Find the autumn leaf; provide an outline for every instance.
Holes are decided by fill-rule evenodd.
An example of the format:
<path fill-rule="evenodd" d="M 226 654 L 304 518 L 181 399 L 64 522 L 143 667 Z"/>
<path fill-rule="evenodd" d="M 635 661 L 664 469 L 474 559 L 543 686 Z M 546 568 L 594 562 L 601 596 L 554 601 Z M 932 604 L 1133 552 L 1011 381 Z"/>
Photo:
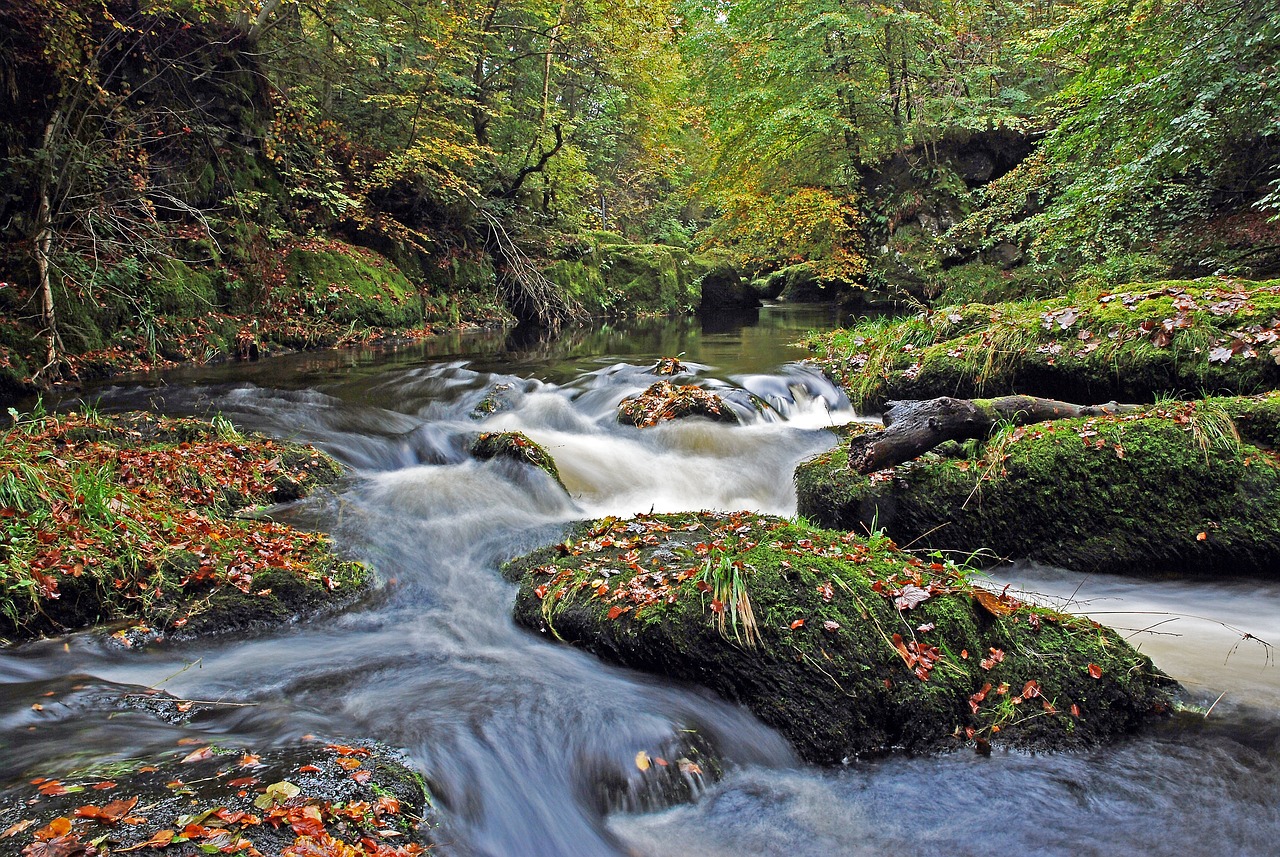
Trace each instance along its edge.
<path fill-rule="evenodd" d="M 800 618 L 802 619 L 797 619 L 790 623 L 790 629 L 794 630 L 802 627 L 805 623 L 806 619 Z"/>
<path fill-rule="evenodd" d="M 93 805 L 87 805 L 79 807 L 73 812 L 76 817 L 89 819 L 108 824 L 115 824 L 125 817 L 137 805 L 139 798 L 135 795 L 132 799 L 112 801 L 100 808 Z"/>
<path fill-rule="evenodd" d="M 635 765 L 641 772 L 649 770 L 650 766 L 650 758 L 646 751 L 642 750 L 636 753 L 635 758 Z"/>
<path fill-rule="evenodd" d="M 1095 663 L 1090 663 L 1088 666 L 1088 671 L 1090 676 L 1095 679 L 1101 679 L 1103 672 L 1101 666 Z"/>
<path fill-rule="evenodd" d="M 1018 605 L 1016 601 L 980 588 L 974 588 L 971 593 L 973 597 L 981 607 L 991 614 L 998 617 L 1007 615 L 1013 612 Z"/>
<path fill-rule="evenodd" d="M 910 610 L 932 597 L 928 590 L 914 584 L 904 586 L 894 601 L 896 608 L 901 611 Z"/>
<path fill-rule="evenodd" d="M 184 764 L 188 764 L 208 760 L 214 756 L 214 749 L 210 746 L 205 746 L 190 753 L 179 761 Z"/>
<path fill-rule="evenodd" d="M 300 836 L 317 836 L 325 831 L 325 825 L 318 807 L 311 805 L 290 810 L 288 818 L 290 825 L 294 832 Z"/>

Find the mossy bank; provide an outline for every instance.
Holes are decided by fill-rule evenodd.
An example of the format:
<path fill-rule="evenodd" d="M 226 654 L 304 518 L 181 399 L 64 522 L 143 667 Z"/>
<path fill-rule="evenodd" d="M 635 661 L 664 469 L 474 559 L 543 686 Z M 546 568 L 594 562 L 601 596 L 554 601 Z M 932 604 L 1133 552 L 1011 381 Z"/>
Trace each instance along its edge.
<path fill-rule="evenodd" d="M 964 397 L 1025 393 L 1083 402 L 1110 400 L 1149 402 L 1156 393 L 1212 391 L 1250 394 L 1280 386 L 1280 280 L 1258 281 L 1210 278 L 1198 280 L 1133 284 L 1114 291 L 1082 285 L 1059 297 L 1037 301 L 950 306 L 904 318 L 865 321 L 852 328 L 809 338 L 822 367 L 846 388 L 854 407 L 871 410 L 893 399 L 924 399 L 944 395 Z"/>
<path fill-rule="evenodd" d="M 963 568 L 920 560 L 881 536 L 863 538 L 754 514 L 700 513 L 578 523 L 563 542 L 510 562 L 504 572 L 520 584 L 513 613 L 518 623 L 622 665 L 704 685 L 782 731 L 808 761 L 829 765 L 857 755 L 896 749 L 927 751 L 993 742 L 1040 749 L 1084 746 L 1130 732 L 1168 705 L 1173 684 L 1116 634 L 1089 621 L 1028 605 L 977 587 Z"/>
<path fill-rule="evenodd" d="M 242 631 L 279 624 L 353 600 L 367 584 L 368 570 L 336 556 L 325 537 L 269 521 L 238 518 L 236 514 L 250 507 L 295 500 L 340 477 L 340 465 L 315 449 L 240 433 L 224 420 L 173 419 L 138 413 L 113 416 L 75 413 L 63 415 L 16 415 L 0 446 L 0 636 L 12 641 L 110 622 L 124 623 L 115 636 L 126 645 L 166 637 Z"/>
<path fill-rule="evenodd" d="M 983 549 L 986 556 L 1025 557 L 1086 572 L 1155 573 L 1271 573 L 1280 559 L 1280 461 L 1273 448 L 1280 431 L 1280 394 L 1166 403 L 1130 415 L 1054 421 L 1001 430 L 985 442 L 949 443 L 916 460 L 865 477 L 848 468 L 843 446 L 801 464 L 796 471 L 799 512 L 828 527 L 855 528 L 876 524 L 900 541 L 966 553 Z"/>

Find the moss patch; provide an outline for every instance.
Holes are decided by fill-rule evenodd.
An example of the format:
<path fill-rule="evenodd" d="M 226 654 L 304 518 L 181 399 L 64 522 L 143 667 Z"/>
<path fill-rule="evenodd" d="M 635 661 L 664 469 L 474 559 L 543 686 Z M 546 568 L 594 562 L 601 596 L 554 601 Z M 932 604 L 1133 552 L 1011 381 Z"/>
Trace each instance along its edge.
<path fill-rule="evenodd" d="M 285 257 L 284 291 L 275 297 L 285 311 L 295 308 L 340 325 L 358 324 L 369 327 L 408 328 L 423 323 L 422 309 L 415 287 L 388 260 L 371 252 L 335 241 L 298 243 Z"/>
<path fill-rule="evenodd" d="M 701 279 L 718 265 L 718 257 L 695 256 L 679 248 L 654 244 L 596 243 L 577 258 L 557 261 L 542 272 L 592 315 L 664 315 L 680 311 L 691 311 L 700 305 L 702 298 Z"/>
<path fill-rule="evenodd" d="M 1083 285 L 1060 297 L 1038 301 L 954 306 L 904 319 L 866 321 L 853 328 L 810 337 L 809 343 L 828 372 L 845 386 L 855 407 L 876 408 L 891 399 L 918 399 L 946 395 L 965 397 L 1026 392 L 1078 401 L 1149 400 L 1155 392 L 1208 390 L 1250 394 L 1280 385 L 1280 280 L 1254 282 L 1222 278 L 1132 285 L 1119 292 Z"/>
<path fill-rule="evenodd" d="M 514 560 L 503 571 L 521 584 L 514 608 L 515 621 L 627 666 L 705 685 L 782 731 L 809 761 L 831 765 L 856 754 L 896 749 L 932 750 L 994 740 L 1036 749 L 1082 746 L 1129 732 L 1168 703 L 1172 683 L 1114 633 L 1089 621 L 1018 603 L 974 586 L 962 568 L 925 561 L 903 552 L 884 536 L 863 538 L 751 513 L 704 513 L 607 519 L 577 525 L 563 543 Z M 749 606 L 736 597 L 745 590 Z"/>
<path fill-rule="evenodd" d="M 74 414 L 20 417 L 0 446 L 0 634 L 13 641 L 113 621 L 131 622 L 114 636 L 127 646 L 162 637 L 231 631 L 277 623 L 354 598 L 367 581 L 365 568 L 336 558 L 324 537 L 272 522 L 234 519 L 228 516 L 250 506 L 294 500 L 340 476 L 340 465 L 314 449 L 238 433 L 227 423 L 131 414 L 112 417 Z"/>
<path fill-rule="evenodd" d="M 542 446 L 533 441 L 521 432 L 493 432 L 481 434 L 471 446 L 472 455 L 481 460 L 490 460 L 496 458 L 505 458 L 535 467 L 545 472 L 563 488 L 564 486 L 553 458 Z"/>
<path fill-rule="evenodd" d="M 1234 438 L 1229 414 L 1258 414 L 1246 434 L 1275 432 L 1276 396 L 1159 405 L 1135 415 L 1047 422 L 1000 432 L 985 443 L 954 444 L 909 463 L 866 477 L 849 470 L 843 447 L 802 463 L 796 471 L 799 511 L 826 526 L 855 528 L 876 522 L 897 540 L 965 552 L 988 549 L 1003 557 L 1023 557 L 1080 570 L 1139 574 L 1181 572 L 1218 573 L 1269 572 L 1280 559 L 1280 461 L 1275 454 Z"/>

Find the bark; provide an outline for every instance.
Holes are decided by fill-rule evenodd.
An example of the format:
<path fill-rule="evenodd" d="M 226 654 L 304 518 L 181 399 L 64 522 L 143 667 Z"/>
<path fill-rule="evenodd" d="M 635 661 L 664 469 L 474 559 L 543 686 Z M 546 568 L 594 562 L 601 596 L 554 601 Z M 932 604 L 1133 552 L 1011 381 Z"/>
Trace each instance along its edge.
<path fill-rule="evenodd" d="M 852 438 L 849 448 L 849 468 L 865 475 L 913 459 L 946 441 L 985 438 L 999 425 L 1026 425 L 1056 419 L 1103 416 L 1134 412 L 1141 409 L 1139 405 L 1110 402 L 1100 405 L 1084 406 L 1050 399 L 1028 396 L 1008 396 L 999 398 L 970 400 L 945 397 L 928 400 L 889 402 L 884 413 L 885 430 Z"/>
<path fill-rule="evenodd" d="M 36 219 L 37 228 L 34 245 L 38 276 L 38 290 L 40 305 L 41 336 L 45 345 L 45 364 L 34 374 L 35 378 L 57 379 L 62 350 L 60 336 L 57 328 L 56 309 L 52 288 L 50 266 L 53 237 L 52 210 L 50 199 L 50 180 L 46 171 L 40 182 L 38 207 Z M 56 110 L 44 129 L 43 150 L 48 151 L 60 114 Z"/>

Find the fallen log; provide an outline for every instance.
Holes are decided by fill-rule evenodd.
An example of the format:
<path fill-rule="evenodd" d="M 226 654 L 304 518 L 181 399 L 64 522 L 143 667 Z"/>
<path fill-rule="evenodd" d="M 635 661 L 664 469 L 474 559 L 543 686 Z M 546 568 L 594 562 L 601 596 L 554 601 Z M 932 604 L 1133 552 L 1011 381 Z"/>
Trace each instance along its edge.
<path fill-rule="evenodd" d="M 1014 395 L 990 399 L 961 399 L 943 397 L 927 400 L 890 401 L 883 414 L 885 430 L 852 437 L 849 447 L 848 467 L 864 475 L 913 459 L 946 441 L 985 438 L 1000 425 L 1027 425 L 1055 419 L 1104 416 L 1134 412 L 1142 409 L 1141 405 L 1110 403 L 1085 406 L 1044 398 Z"/>

